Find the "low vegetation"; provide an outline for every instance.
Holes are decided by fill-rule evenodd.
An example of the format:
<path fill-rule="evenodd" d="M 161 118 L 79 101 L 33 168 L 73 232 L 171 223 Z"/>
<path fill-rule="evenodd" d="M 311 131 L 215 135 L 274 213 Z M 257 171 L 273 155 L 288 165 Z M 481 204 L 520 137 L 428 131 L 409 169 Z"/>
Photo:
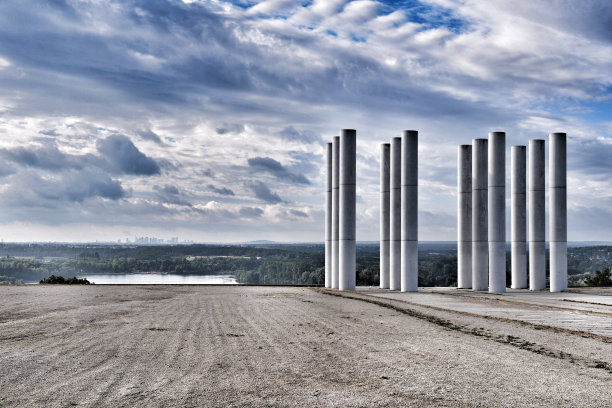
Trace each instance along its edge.
<path fill-rule="evenodd" d="M 87 279 L 83 278 L 82 279 L 75 277 L 69 278 L 67 279 L 62 276 L 51 275 L 49 278 L 43 279 L 38 282 L 41 284 L 84 284 L 88 285 L 91 284 Z"/>
<path fill-rule="evenodd" d="M 612 286 L 612 271 L 610 267 L 607 267 L 601 270 L 597 270 L 593 276 L 589 276 L 585 281 L 588 286 L 597 286 L 601 287 L 608 286 Z"/>

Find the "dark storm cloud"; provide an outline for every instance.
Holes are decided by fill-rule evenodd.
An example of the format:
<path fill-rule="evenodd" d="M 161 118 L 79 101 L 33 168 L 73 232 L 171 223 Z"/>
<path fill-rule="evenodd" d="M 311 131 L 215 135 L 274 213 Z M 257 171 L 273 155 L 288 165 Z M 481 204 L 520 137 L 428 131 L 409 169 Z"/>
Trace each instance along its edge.
<path fill-rule="evenodd" d="M 297 141 L 305 143 L 318 143 L 322 140 L 320 136 L 309 130 L 304 130 L 300 131 L 296 130 L 293 126 L 289 126 L 280 131 L 279 135 L 286 140 L 293 141 Z"/>
<path fill-rule="evenodd" d="M 56 137 L 60 135 L 55 131 L 57 130 L 42 130 L 38 132 L 41 134 L 47 136 Z"/>
<path fill-rule="evenodd" d="M 138 150 L 128 137 L 120 135 L 112 135 L 98 142 L 98 151 L 112 164 L 112 168 L 125 174 L 140 175 L 154 175 L 160 173 L 160 167 L 156 161 L 148 157 Z"/>
<path fill-rule="evenodd" d="M 207 169 L 205 170 L 199 171 L 199 174 L 203 176 L 209 177 L 213 178 L 215 174 L 213 170 L 211 169 Z"/>
<path fill-rule="evenodd" d="M 304 218 L 308 218 L 308 214 L 302 211 L 298 210 L 291 209 L 290 208 L 289 213 L 295 216 L 301 217 Z"/>
<path fill-rule="evenodd" d="M 264 212 L 263 210 L 257 207 L 243 207 L 239 210 L 239 214 L 245 217 L 252 218 L 257 218 L 262 216 Z"/>
<path fill-rule="evenodd" d="M 292 173 L 283 166 L 280 162 L 268 157 L 257 157 L 248 159 L 248 163 L 252 171 L 266 172 L 281 180 L 299 184 L 310 184 L 309 180 L 304 175 Z"/>
<path fill-rule="evenodd" d="M 137 131 L 137 133 L 143 139 L 152 141 L 158 144 L 163 144 L 163 143 L 161 139 L 156 133 L 149 129 L 144 129 Z"/>
<path fill-rule="evenodd" d="M 277 194 L 272 192 L 263 182 L 255 181 L 248 183 L 248 187 L 252 190 L 256 197 L 257 198 L 266 202 L 274 204 L 284 202 Z"/>
<path fill-rule="evenodd" d="M 596 140 L 583 140 L 578 138 L 574 138 L 568 135 L 567 157 L 568 163 L 567 162 L 568 171 L 577 171 L 583 174 L 587 174 L 596 179 L 605 179 L 609 180 L 612 173 L 612 139 Z"/>
<path fill-rule="evenodd" d="M 126 196 L 126 192 L 119 181 L 112 179 L 107 175 L 91 171 L 68 171 L 50 178 L 43 178 L 33 171 L 24 171 L 10 178 L 11 184 L 5 195 L 4 199 L 13 205 L 28 207 L 53 207 L 60 206 L 67 202 L 82 202 L 87 199 L 98 197 L 111 200 L 118 200 Z"/>
<path fill-rule="evenodd" d="M 165 203 L 191 207 L 192 205 L 185 196 L 176 186 L 172 185 L 166 185 L 162 186 L 154 186 L 154 188 L 157 192 L 157 197 L 161 202 Z"/>
<path fill-rule="evenodd" d="M 229 133 L 235 133 L 239 134 L 243 132 L 244 132 L 245 128 L 243 124 L 236 124 L 226 123 L 216 128 L 216 130 L 217 134 L 222 135 Z"/>
<path fill-rule="evenodd" d="M 234 192 L 230 189 L 223 187 L 220 188 L 215 186 L 211 184 L 210 183 L 207 187 L 209 190 L 213 192 L 221 195 L 234 196 Z"/>
<path fill-rule="evenodd" d="M 87 162 L 91 163 L 100 163 L 99 159 L 91 155 L 69 155 L 60 151 L 54 142 L 49 142 L 41 146 L 27 147 L 22 146 L 11 149 L 0 149 L 0 156 L 5 160 L 26 167 L 32 167 L 52 171 L 57 171 L 65 169 L 81 169 Z"/>

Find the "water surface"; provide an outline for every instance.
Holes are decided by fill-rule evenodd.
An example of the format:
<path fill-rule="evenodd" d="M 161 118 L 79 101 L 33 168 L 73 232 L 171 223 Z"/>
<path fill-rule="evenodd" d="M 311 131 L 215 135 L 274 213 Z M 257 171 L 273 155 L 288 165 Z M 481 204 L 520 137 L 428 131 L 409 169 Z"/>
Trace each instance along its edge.
<path fill-rule="evenodd" d="M 91 282 L 97 284 L 187 284 L 239 284 L 233 275 L 189 275 L 167 274 L 158 274 L 136 273 L 134 274 L 108 274 L 80 275 L 79 278 L 85 278 Z"/>

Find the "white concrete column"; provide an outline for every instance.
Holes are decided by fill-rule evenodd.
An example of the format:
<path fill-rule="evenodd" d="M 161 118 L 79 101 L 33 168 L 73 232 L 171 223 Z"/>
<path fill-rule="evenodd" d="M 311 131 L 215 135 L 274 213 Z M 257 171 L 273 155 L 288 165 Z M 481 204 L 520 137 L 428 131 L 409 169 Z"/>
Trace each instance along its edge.
<path fill-rule="evenodd" d="M 391 139 L 390 148 L 390 273 L 389 288 L 392 290 L 400 290 L 401 286 L 401 191 L 401 138 L 395 137 Z"/>
<path fill-rule="evenodd" d="M 460 145 L 458 148 L 458 238 L 457 242 L 458 246 L 458 288 L 468 289 L 472 288 L 472 145 Z"/>
<path fill-rule="evenodd" d="M 529 199 L 529 290 L 546 290 L 545 231 L 545 141 L 541 139 L 529 140 Z"/>
<path fill-rule="evenodd" d="M 339 277 L 339 158 L 340 140 L 339 136 L 334 136 L 332 144 L 332 288 L 338 289 Z"/>
<path fill-rule="evenodd" d="M 390 239 L 390 143 L 382 143 L 380 146 L 381 151 L 380 174 L 380 272 L 379 274 L 380 288 L 385 289 L 389 289 L 389 281 L 390 277 L 389 273 Z"/>
<path fill-rule="evenodd" d="M 512 146 L 511 149 L 511 281 L 511 287 L 515 289 L 520 289 L 527 288 L 526 253 L 526 172 L 526 146 Z"/>
<path fill-rule="evenodd" d="M 505 205 L 505 132 L 489 132 L 488 175 L 488 227 L 489 249 L 489 292 L 494 293 L 502 293 L 506 291 L 506 228 Z"/>
<path fill-rule="evenodd" d="M 488 167 L 488 143 L 487 139 L 473 139 L 472 148 L 472 289 L 476 291 L 488 290 L 488 258 L 489 254 L 488 247 L 488 181 L 487 177 Z"/>
<path fill-rule="evenodd" d="M 332 263 L 332 143 L 326 143 L 326 189 L 325 202 L 326 206 L 325 217 L 325 288 L 331 288 Z"/>
<path fill-rule="evenodd" d="M 342 129 L 340 137 L 340 182 L 339 186 L 340 192 L 339 206 L 340 210 L 339 263 L 339 290 L 355 290 L 356 282 L 356 131 L 352 129 Z"/>
<path fill-rule="evenodd" d="M 550 155 L 549 159 L 550 195 L 550 220 L 549 224 L 550 232 L 550 291 L 554 292 L 567 291 L 567 222 L 566 151 L 566 133 L 552 133 L 549 135 Z"/>
<path fill-rule="evenodd" d="M 401 152 L 401 217 L 401 292 L 414 292 L 418 291 L 418 131 L 414 130 L 407 130 L 402 133 Z"/>

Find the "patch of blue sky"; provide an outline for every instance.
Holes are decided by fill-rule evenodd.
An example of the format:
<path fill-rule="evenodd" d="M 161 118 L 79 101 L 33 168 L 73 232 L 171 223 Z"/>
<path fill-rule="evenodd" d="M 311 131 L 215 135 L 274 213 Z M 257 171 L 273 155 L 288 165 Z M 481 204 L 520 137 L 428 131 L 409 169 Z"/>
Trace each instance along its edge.
<path fill-rule="evenodd" d="M 262 0 L 230 0 L 229 3 L 244 9 L 248 9 L 262 2 Z M 313 0 L 302 0 L 299 4 L 304 7 L 308 7 L 312 4 Z M 268 16 L 271 17 L 275 17 L 273 16 Z"/>
<path fill-rule="evenodd" d="M 612 86 L 606 91 L 598 101 L 587 102 L 582 100 L 570 99 L 555 103 L 545 104 L 540 104 L 537 106 L 538 110 L 543 110 L 561 119 L 566 120 L 571 122 L 574 118 L 583 122 L 597 126 L 612 122 Z M 612 137 L 612 134 L 607 135 Z"/>
<path fill-rule="evenodd" d="M 235 6 L 245 9 L 247 9 L 257 4 L 260 1 L 246 0 L 233 0 L 228 2 L 232 4 Z"/>
<path fill-rule="evenodd" d="M 410 21 L 422 25 L 424 29 L 428 29 L 444 27 L 450 31 L 458 34 L 466 31 L 469 27 L 469 22 L 465 20 L 458 18 L 452 10 L 439 6 L 426 4 L 418 0 L 379 0 L 384 6 L 381 10 L 380 15 L 388 14 L 398 10 L 403 10 Z"/>
<path fill-rule="evenodd" d="M 595 102 L 581 103 L 575 107 L 570 107 L 568 110 L 586 122 L 593 123 L 601 123 L 605 122 L 612 123 L 612 98 L 607 100 L 604 100 Z"/>

